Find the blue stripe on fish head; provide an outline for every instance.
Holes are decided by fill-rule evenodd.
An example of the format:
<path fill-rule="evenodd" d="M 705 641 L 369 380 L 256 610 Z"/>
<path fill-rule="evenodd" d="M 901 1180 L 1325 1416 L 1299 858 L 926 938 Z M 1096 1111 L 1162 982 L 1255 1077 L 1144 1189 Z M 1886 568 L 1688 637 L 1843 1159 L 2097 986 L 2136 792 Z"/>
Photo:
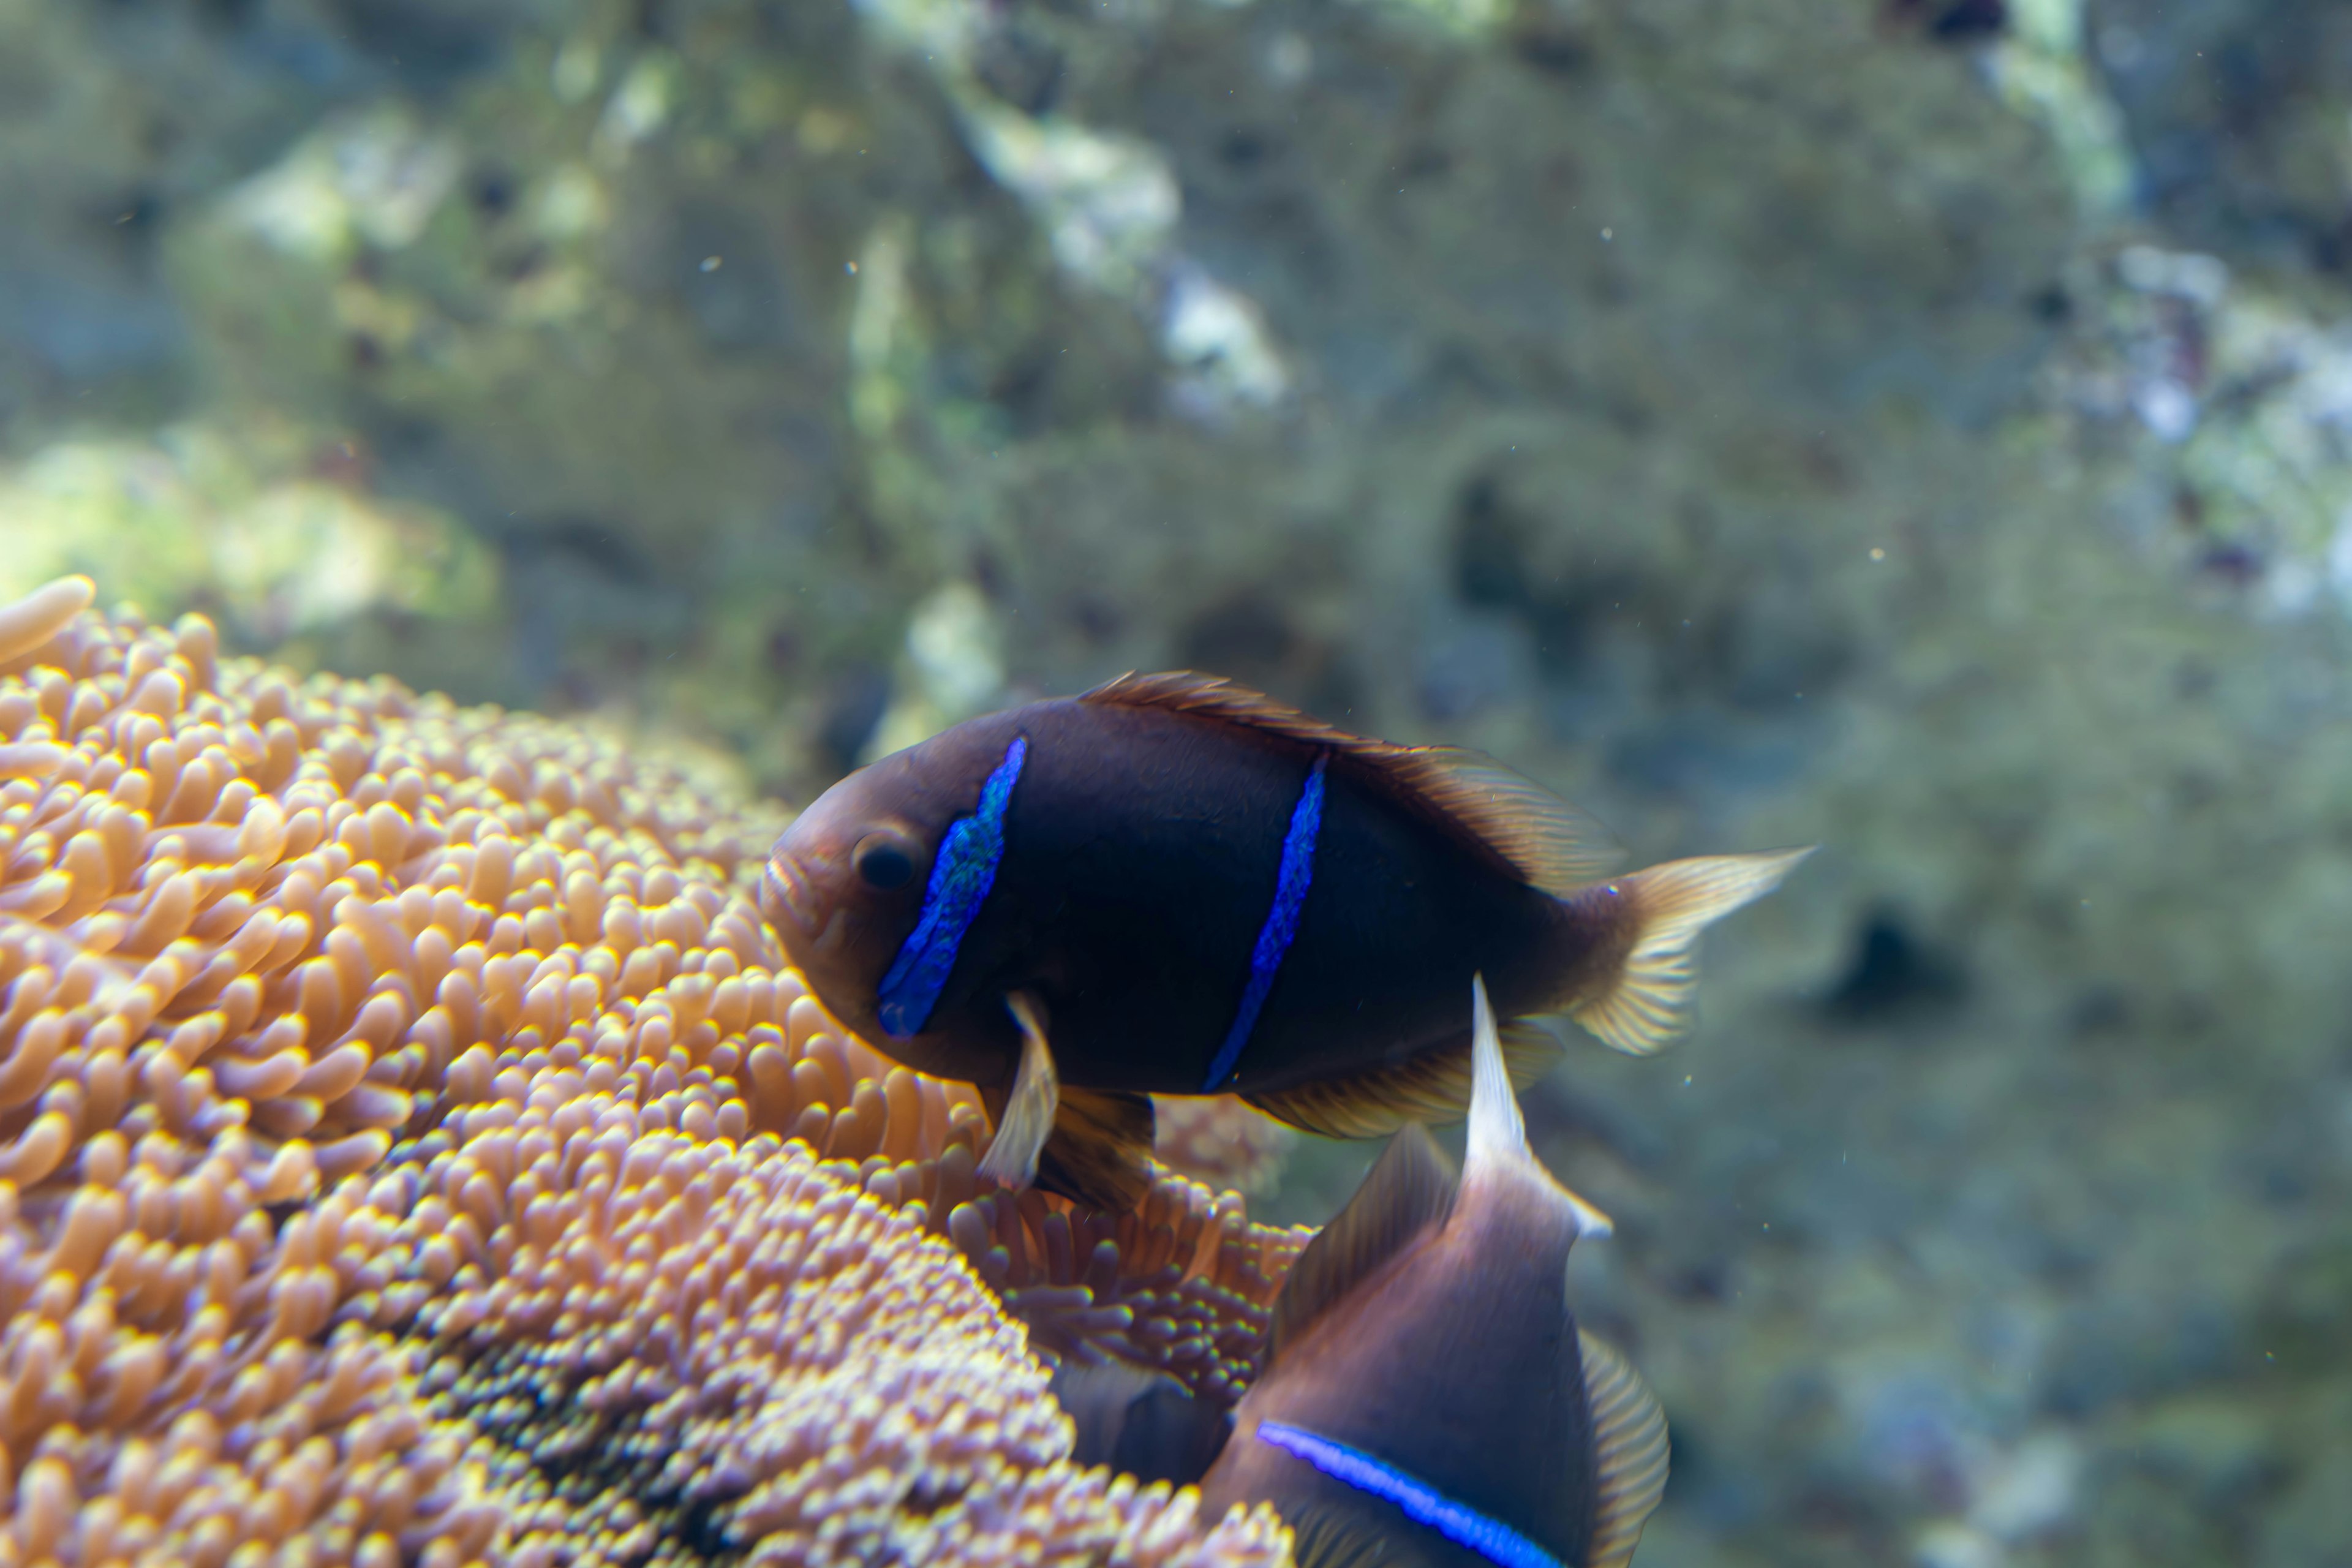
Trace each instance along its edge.
<path fill-rule="evenodd" d="M 1318 751 L 1293 812 L 1281 850 L 1276 892 L 1254 947 L 1250 974 L 1235 1016 L 1211 1064 L 1202 1092 L 1216 1092 L 1231 1077 L 1267 998 L 1286 952 L 1295 938 L 1303 904 L 1312 880 L 1315 850 L 1319 834 L 1326 786 L 1325 773 L 1330 752 Z"/>
<path fill-rule="evenodd" d="M 1422 1480 L 1366 1452 L 1302 1428 L 1262 1420 L 1255 1428 L 1255 1438 L 1307 1462 L 1324 1474 L 1357 1490 L 1397 1506 L 1410 1520 L 1476 1553 L 1501 1568 L 1566 1568 L 1562 1562 L 1532 1540 L 1505 1523 L 1451 1499 Z"/>
<path fill-rule="evenodd" d="M 1004 817 L 1028 750 L 1026 737 L 1016 737 L 983 784 L 976 811 L 951 823 L 934 858 L 918 921 L 882 979 L 878 994 L 878 1019 L 892 1038 L 906 1040 L 923 1030 L 953 967 L 961 943 L 991 891 L 1004 851 Z"/>

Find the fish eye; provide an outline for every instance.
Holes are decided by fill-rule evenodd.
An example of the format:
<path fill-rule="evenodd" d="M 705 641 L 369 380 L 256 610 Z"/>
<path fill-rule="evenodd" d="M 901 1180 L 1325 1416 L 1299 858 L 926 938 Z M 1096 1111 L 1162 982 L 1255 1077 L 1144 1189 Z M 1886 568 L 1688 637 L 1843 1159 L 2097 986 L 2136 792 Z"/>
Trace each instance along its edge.
<path fill-rule="evenodd" d="M 853 853 L 853 864 L 860 879 L 869 887 L 885 892 L 903 888 L 914 879 L 917 866 L 909 847 L 900 834 L 887 831 L 870 834 L 859 842 Z"/>

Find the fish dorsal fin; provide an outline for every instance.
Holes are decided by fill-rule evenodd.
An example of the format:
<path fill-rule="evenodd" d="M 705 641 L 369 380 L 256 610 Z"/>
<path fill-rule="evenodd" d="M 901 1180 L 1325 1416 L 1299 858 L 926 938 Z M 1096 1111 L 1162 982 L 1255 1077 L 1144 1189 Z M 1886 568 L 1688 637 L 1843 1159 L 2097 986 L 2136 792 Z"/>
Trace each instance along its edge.
<path fill-rule="evenodd" d="M 1298 1257 L 1274 1307 L 1268 1340 L 1269 1366 L 1318 1315 L 1354 1289 L 1430 1226 L 1442 1223 L 1452 1209 L 1457 1175 L 1424 1127 L 1411 1122 L 1393 1138 L 1346 1207 L 1315 1237 Z"/>
<path fill-rule="evenodd" d="M 1511 867 L 1527 884 L 1559 897 L 1605 877 L 1623 860 L 1622 849 L 1609 830 L 1590 814 L 1483 752 L 1454 746 L 1397 748 L 1400 754 L 1390 766 L 1393 776 L 1429 808 L 1466 827 Z"/>
<path fill-rule="evenodd" d="M 1493 1162 L 1522 1163 L 1529 1160 L 1524 1123 L 1510 1081 L 1494 1015 L 1481 973 L 1473 977 L 1472 1098 L 1468 1120 L 1466 1158 L 1472 1165 Z"/>
<path fill-rule="evenodd" d="M 1593 1451 L 1593 1527 L 1581 1568 L 1625 1568 L 1633 1555 L 1645 1521 L 1658 1504 L 1668 1475 L 1670 1447 L 1666 1425 L 1660 1405 L 1632 1366 L 1612 1346 L 1579 1330 L 1583 1380 L 1591 1423 Z"/>
<path fill-rule="evenodd" d="M 1608 1237 L 1614 1226 L 1607 1215 L 1552 1177 L 1529 1151 L 1512 1079 L 1506 1033 L 1497 1029 L 1482 975 L 1474 975 L 1473 1085 L 1467 1131 L 1466 1169 L 1473 1171 L 1516 1166 L 1532 1172 L 1566 1204 L 1575 1217 L 1577 1236 Z"/>
<path fill-rule="evenodd" d="M 1411 1121 L 1450 1121 L 1462 1118 L 1473 1097 L 1472 1052 L 1459 1044 L 1426 1051 L 1402 1063 L 1370 1068 L 1347 1076 L 1244 1095 L 1247 1101 L 1278 1121 L 1320 1136 L 1363 1140 L 1386 1135 Z M 1548 1074 L 1565 1052 L 1559 1038 L 1538 1022 L 1521 1021 L 1499 1026 L 1499 1046 L 1514 1087 L 1522 1088 Z"/>
<path fill-rule="evenodd" d="M 1081 701 L 1171 710 L 1240 724 L 1329 750 L 1381 778 L 1391 789 L 1440 824 L 1461 831 L 1497 863 L 1497 869 L 1557 896 L 1606 876 L 1622 858 L 1608 830 L 1583 811 L 1493 759 L 1475 751 L 1451 746 L 1407 746 L 1348 732 L 1230 679 L 1190 671 L 1125 675 L 1080 695 Z"/>
<path fill-rule="evenodd" d="M 1293 1529 L 1292 1560 L 1298 1568 L 1428 1568 L 1432 1558 L 1381 1521 L 1357 1510 L 1326 1505 L 1308 1505 L 1285 1520 Z"/>

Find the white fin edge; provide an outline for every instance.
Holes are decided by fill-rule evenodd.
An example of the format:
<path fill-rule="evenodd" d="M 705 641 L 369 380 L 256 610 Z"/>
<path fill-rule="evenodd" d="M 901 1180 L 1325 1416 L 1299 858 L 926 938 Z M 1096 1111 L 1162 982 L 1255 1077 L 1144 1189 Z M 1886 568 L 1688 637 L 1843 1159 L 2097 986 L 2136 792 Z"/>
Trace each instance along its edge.
<path fill-rule="evenodd" d="M 1576 1218 L 1578 1237 L 1605 1238 L 1613 1236 L 1613 1222 L 1608 1215 L 1555 1179 L 1555 1184 L 1569 1205 Z"/>
<path fill-rule="evenodd" d="M 1475 1167 L 1500 1161 L 1542 1168 L 1528 1146 L 1523 1116 L 1517 1104 L 1498 1027 L 1480 973 L 1473 981 L 1474 1024 L 1472 1055 L 1473 1085 L 1465 1164 Z M 1577 1237 L 1606 1237 L 1614 1233 L 1610 1216 L 1553 1178 L 1547 1183 L 1561 1195 L 1575 1216 Z"/>
<path fill-rule="evenodd" d="M 1024 1036 L 1021 1059 L 1003 1119 L 976 1173 L 1007 1188 L 1025 1189 L 1034 1184 L 1041 1151 L 1052 1132 L 1058 1108 L 1058 1077 L 1034 1000 L 1024 991 L 1007 996 L 1006 1005 Z"/>
<path fill-rule="evenodd" d="M 1617 896 L 1627 900 L 1637 931 L 1622 968 L 1606 993 L 1568 1009 L 1575 1021 L 1613 1048 L 1633 1055 L 1650 1055 L 1687 1033 L 1696 1016 L 1696 943 L 1706 926 L 1774 890 L 1814 847 L 1784 851 L 1685 859 L 1664 863 L 1607 884 Z"/>

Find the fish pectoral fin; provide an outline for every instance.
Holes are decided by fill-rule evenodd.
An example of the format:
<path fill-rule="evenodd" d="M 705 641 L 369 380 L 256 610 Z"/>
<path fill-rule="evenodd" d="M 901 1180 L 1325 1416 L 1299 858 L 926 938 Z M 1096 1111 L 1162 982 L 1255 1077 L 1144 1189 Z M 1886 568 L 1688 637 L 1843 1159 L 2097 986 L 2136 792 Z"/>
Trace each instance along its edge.
<path fill-rule="evenodd" d="M 1323 1310 L 1346 1295 L 1427 1229 L 1443 1223 L 1451 1211 L 1458 1182 L 1456 1171 L 1423 1126 L 1410 1122 L 1392 1139 L 1346 1207 L 1310 1241 L 1297 1258 L 1273 1308 L 1268 1338 L 1268 1366 L 1278 1361 L 1286 1347 Z"/>
<path fill-rule="evenodd" d="M 1091 1207 L 1113 1213 L 1128 1212 L 1140 1203 L 1151 1182 L 1155 1117 L 1148 1094 L 1067 1088 L 1061 1092 L 1059 1109 L 1038 1163 L 1037 1185 Z"/>
<path fill-rule="evenodd" d="M 1612 883 L 1634 926 L 1634 935 L 1620 971 L 1600 994 L 1571 1005 L 1569 1016 L 1612 1047 L 1633 1055 L 1652 1054 L 1688 1031 L 1695 1017 L 1697 940 L 1707 925 L 1773 890 L 1812 848 L 1686 859 L 1657 865 Z"/>
<path fill-rule="evenodd" d="M 1278 1089 L 1247 1093 L 1243 1098 L 1266 1114 L 1298 1129 L 1328 1137 L 1359 1139 L 1385 1136 L 1410 1121 L 1443 1122 L 1461 1119 L 1471 1103 L 1473 1084 L 1471 1038 L 1466 1033 L 1461 1041 L 1427 1050 L 1401 1063 Z M 1523 1020 L 1500 1026 L 1499 1042 L 1514 1089 L 1522 1089 L 1549 1073 L 1564 1052 L 1559 1039 L 1538 1022 Z"/>
<path fill-rule="evenodd" d="M 1044 1008 L 1034 994 L 1023 990 L 1007 995 L 1006 1005 L 1022 1032 L 1023 1045 L 1018 1068 L 990 1147 L 978 1166 L 978 1174 L 1011 1189 L 1027 1188 L 1036 1178 L 1040 1153 L 1054 1128 L 1060 1099 L 1057 1074 L 1045 1030 Z"/>
<path fill-rule="evenodd" d="M 1594 1506 L 1592 1531 L 1581 1568 L 1625 1568 L 1635 1550 L 1645 1521 L 1658 1505 L 1668 1474 L 1670 1447 L 1666 1425 L 1658 1403 L 1629 1363 L 1608 1343 L 1579 1330 L 1578 1341 L 1592 1436 Z"/>
<path fill-rule="evenodd" d="M 1297 1568 L 1427 1568 L 1433 1559 L 1397 1531 L 1392 1524 L 1360 1510 L 1322 1504 L 1309 1504 L 1282 1510 L 1293 1531 L 1293 1560 Z"/>

